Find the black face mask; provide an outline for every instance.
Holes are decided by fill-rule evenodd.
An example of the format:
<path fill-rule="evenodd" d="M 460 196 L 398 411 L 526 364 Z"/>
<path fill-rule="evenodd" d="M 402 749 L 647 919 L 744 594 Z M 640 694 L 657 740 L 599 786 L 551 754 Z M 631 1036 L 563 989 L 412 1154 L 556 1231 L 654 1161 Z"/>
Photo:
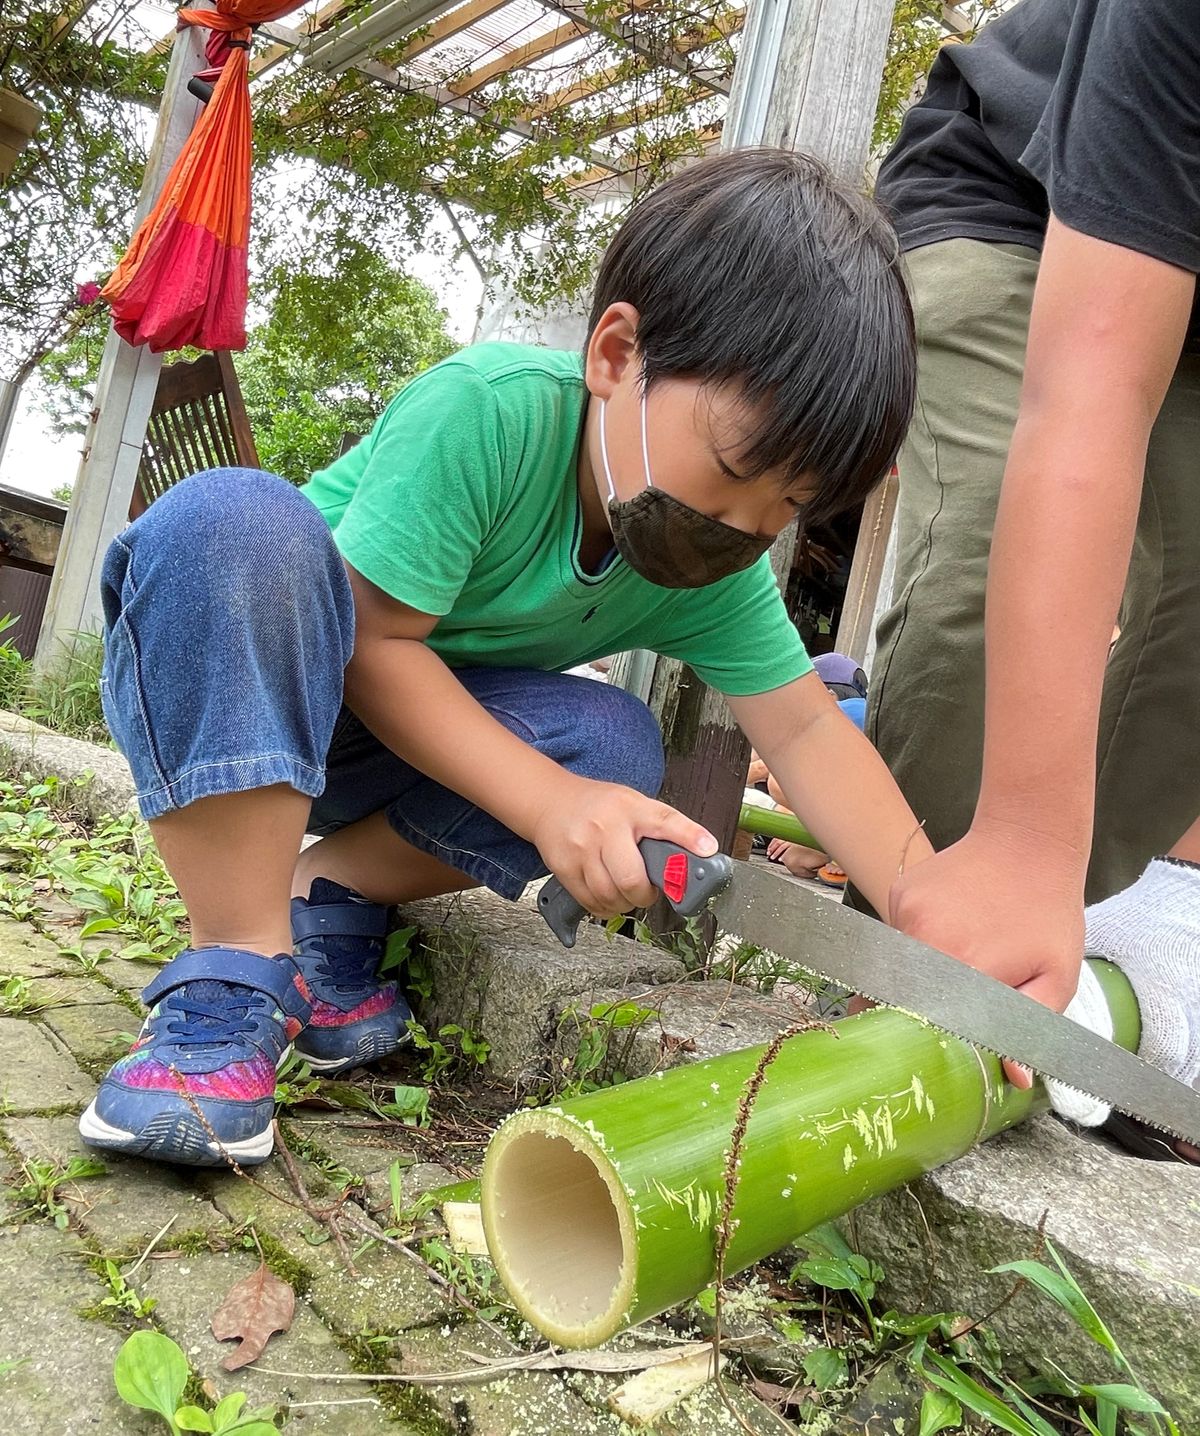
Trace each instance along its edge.
<path fill-rule="evenodd" d="M 643 452 L 646 487 L 629 500 L 617 499 L 607 454 L 605 402 L 601 400 L 600 427 L 601 454 L 609 491 L 608 512 L 615 545 L 626 562 L 646 580 L 664 588 L 693 589 L 704 587 L 750 567 L 772 545 L 773 538 L 750 534 L 696 510 L 652 484 L 649 466 L 646 423 L 646 397 L 643 389 L 641 408 Z"/>

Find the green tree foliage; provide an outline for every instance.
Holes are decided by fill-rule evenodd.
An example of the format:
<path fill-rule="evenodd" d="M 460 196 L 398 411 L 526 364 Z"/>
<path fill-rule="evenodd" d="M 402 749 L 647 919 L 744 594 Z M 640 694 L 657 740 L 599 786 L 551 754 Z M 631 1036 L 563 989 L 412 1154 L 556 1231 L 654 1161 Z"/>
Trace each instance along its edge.
<path fill-rule="evenodd" d="M 365 434 L 391 398 L 419 373 L 457 348 L 446 329 L 446 316 L 432 291 L 371 251 L 352 245 L 324 259 L 318 254 L 294 258 L 294 264 L 277 266 L 255 290 L 252 307 L 270 316 L 249 331 L 247 350 L 234 358 L 262 467 L 300 483 L 336 456 L 345 434 Z M 83 434 L 92 403 L 106 320 L 101 308 L 41 365 L 39 401 L 56 434 Z"/>
<path fill-rule="evenodd" d="M 332 258 L 324 267 L 277 268 L 265 287 L 270 320 L 252 330 L 246 352 L 234 357 L 262 466 L 298 483 L 337 456 L 344 434 L 365 434 L 393 396 L 419 373 L 457 348 L 446 329 L 446 316 L 429 287 L 397 270 L 369 251 L 355 250 Z"/>
<path fill-rule="evenodd" d="M 152 128 L 153 111 L 165 74 L 163 56 L 147 53 L 151 45 L 134 18 L 138 0 L 4 0 L 0 5 L 0 83 L 40 105 L 44 118 L 0 194 L 0 375 L 21 379 L 70 332 L 78 314 L 77 281 L 93 279 L 107 270 L 128 238 Z"/>

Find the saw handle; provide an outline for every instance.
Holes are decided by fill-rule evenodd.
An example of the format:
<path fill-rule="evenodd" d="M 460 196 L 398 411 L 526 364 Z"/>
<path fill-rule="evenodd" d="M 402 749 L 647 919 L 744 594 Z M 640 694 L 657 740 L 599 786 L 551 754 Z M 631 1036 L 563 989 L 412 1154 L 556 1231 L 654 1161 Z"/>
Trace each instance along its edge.
<path fill-rule="evenodd" d="M 650 881 L 663 893 L 676 912 L 685 917 L 694 916 L 703 911 L 711 899 L 725 887 L 732 873 L 732 859 L 724 853 L 705 858 L 669 842 L 647 838 L 638 844 Z M 542 887 L 537 898 L 538 910 L 564 947 L 574 947 L 579 925 L 588 912 L 552 875 Z"/>

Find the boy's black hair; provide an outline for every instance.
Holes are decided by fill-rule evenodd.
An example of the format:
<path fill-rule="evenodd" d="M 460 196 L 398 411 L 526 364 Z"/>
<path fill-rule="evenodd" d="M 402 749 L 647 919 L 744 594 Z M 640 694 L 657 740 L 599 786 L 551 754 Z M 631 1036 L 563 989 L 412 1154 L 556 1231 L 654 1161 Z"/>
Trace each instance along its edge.
<path fill-rule="evenodd" d="M 913 410 L 916 374 L 914 318 L 901 273 L 897 238 L 880 210 L 812 158 L 786 150 L 744 148 L 705 159 L 671 177 L 637 204 L 604 254 L 595 287 L 589 332 L 612 303 L 629 302 L 639 313 L 637 336 L 649 387 L 664 376 L 737 384 L 755 419 L 737 467 L 748 478 L 779 469 L 789 485 L 815 479 L 818 491 L 803 513 L 808 526 L 860 504 L 893 462 Z"/>

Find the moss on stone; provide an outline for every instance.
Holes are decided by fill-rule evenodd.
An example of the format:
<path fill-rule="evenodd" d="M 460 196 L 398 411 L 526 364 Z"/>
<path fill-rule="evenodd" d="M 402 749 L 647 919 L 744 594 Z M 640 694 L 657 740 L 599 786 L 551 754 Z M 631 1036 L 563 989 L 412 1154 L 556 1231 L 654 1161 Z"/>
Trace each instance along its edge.
<path fill-rule="evenodd" d="M 440 1413 L 429 1395 L 418 1388 L 393 1382 L 383 1382 L 372 1389 L 389 1419 L 406 1425 L 414 1436 L 458 1436 L 454 1429 Z M 335 1333 L 333 1338 L 347 1357 L 353 1370 L 361 1374 L 380 1375 L 393 1374 L 387 1362 L 365 1336 L 346 1336 Z"/>
<path fill-rule="evenodd" d="M 271 1272 L 292 1287 L 298 1298 L 307 1296 L 313 1284 L 313 1274 L 303 1263 L 293 1256 L 281 1242 L 269 1232 L 264 1232 L 255 1227 L 255 1232 L 265 1263 Z"/>

